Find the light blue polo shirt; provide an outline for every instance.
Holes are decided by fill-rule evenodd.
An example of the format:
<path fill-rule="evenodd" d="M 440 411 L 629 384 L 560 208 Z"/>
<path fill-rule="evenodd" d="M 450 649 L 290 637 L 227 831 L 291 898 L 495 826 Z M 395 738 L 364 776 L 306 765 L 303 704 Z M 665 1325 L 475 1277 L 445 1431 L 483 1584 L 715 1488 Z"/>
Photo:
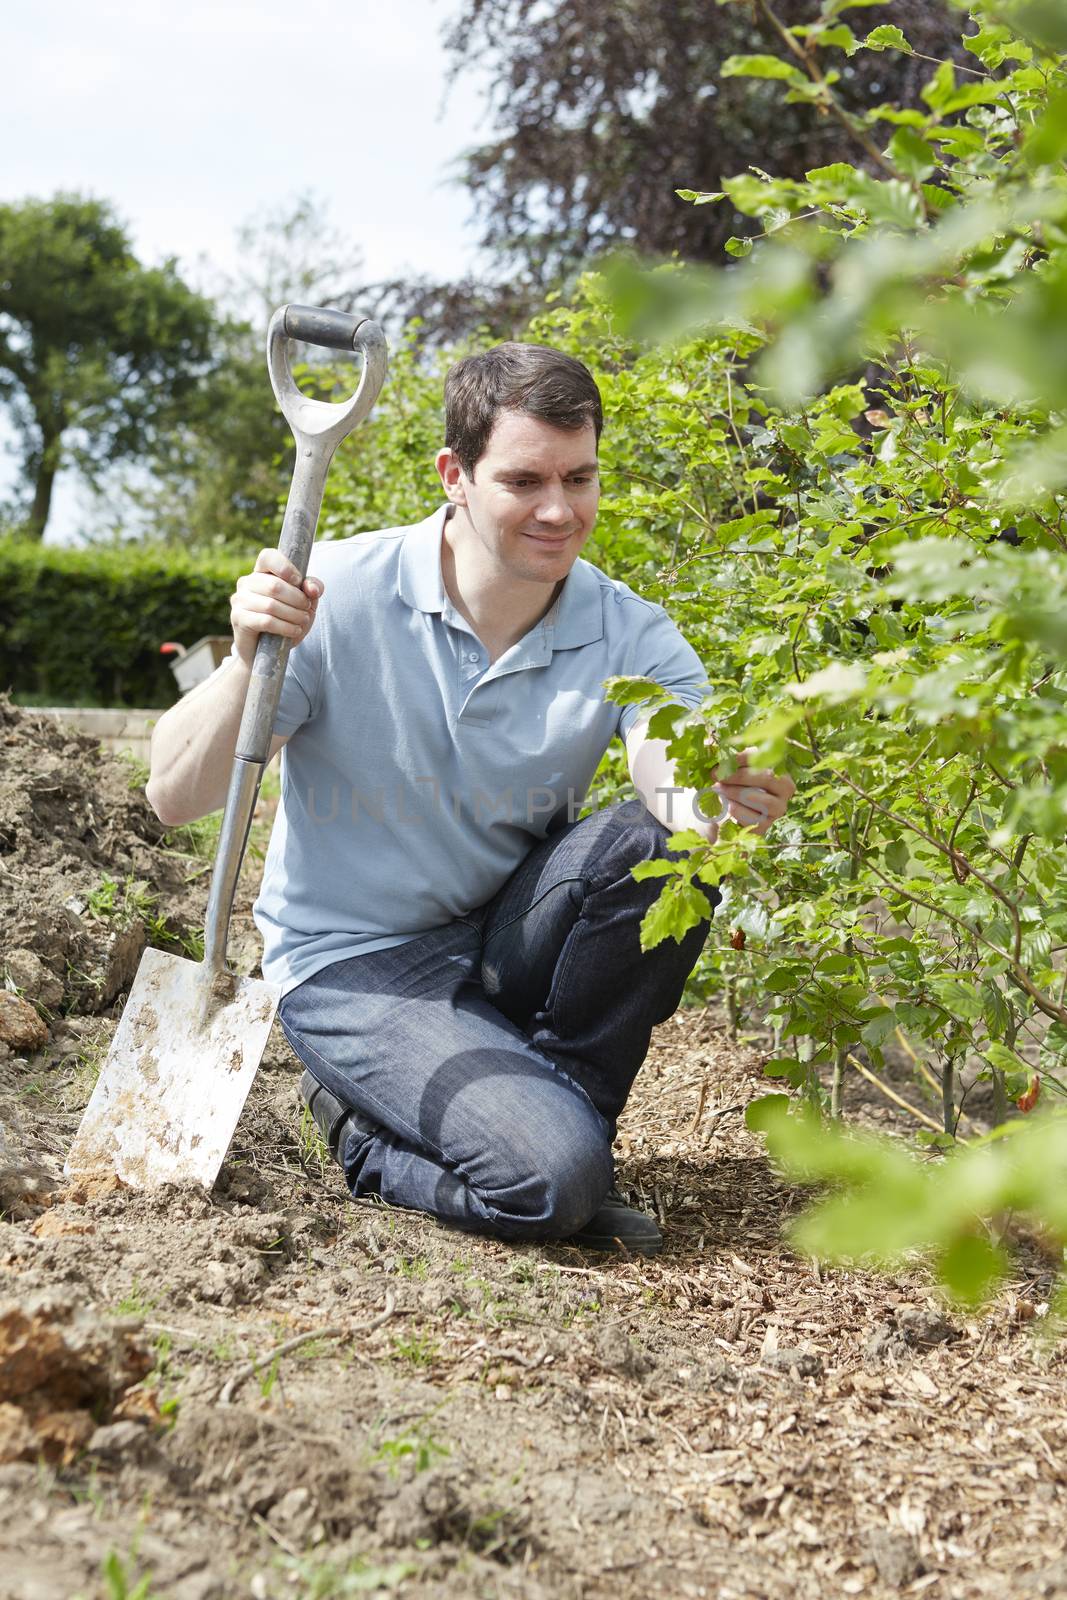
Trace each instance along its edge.
<path fill-rule="evenodd" d="M 407 941 L 489 901 L 553 823 L 576 818 L 598 764 L 615 734 L 626 734 L 640 709 L 607 703 L 602 685 L 610 675 L 640 675 L 662 683 L 684 704 L 699 704 L 707 680 L 701 661 L 662 609 L 579 558 L 549 613 L 495 662 L 447 597 L 440 568 L 446 506 L 419 524 L 316 545 L 310 568 L 326 585 L 314 627 L 290 657 L 274 731 L 291 736 L 282 753 L 281 797 L 254 914 L 264 942 L 263 975 L 288 991 L 331 963 Z"/>

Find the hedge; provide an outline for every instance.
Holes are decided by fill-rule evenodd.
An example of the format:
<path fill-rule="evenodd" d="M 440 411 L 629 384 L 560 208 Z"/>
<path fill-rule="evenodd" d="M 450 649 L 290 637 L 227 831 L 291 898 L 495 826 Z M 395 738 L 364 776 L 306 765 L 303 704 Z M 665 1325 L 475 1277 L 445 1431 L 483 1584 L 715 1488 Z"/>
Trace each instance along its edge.
<path fill-rule="evenodd" d="M 175 640 L 189 646 L 204 635 L 228 633 L 229 599 L 235 580 L 249 565 L 248 555 L 129 545 L 86 549 L 47 547 L 11 537 L 0 539 L 0 690 L 50 704 L 162 708 L 177 700 L 177 686 L 166 658 L 158 653 L 162 641 Z"/>

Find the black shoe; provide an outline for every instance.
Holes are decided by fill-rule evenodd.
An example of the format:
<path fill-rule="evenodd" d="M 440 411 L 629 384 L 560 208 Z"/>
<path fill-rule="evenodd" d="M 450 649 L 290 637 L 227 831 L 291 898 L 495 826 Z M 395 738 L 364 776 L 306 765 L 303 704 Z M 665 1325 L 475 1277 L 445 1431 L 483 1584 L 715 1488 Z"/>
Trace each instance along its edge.
<path fill-rule="evenodd" d="M 590 1250 L 651 1255 L 660 1252 L 663 1244 L 662 1234 L 656 1222 L 652 1217 L 629 1206 L 614 1186 L 599 1210 L 587 1224 L 563 1242 Z"/>
<path fill-rule="evenodd" d="M 375 1125 L 346 1105 L 314 1077 L 310 1070 L 305 1070 L 300 1081 L 299 1093 L 328 1147 L 330 1155 L 340 1164 L 339 1147 L 347 1127 L 369 1135 L 376 1131 Z"/>

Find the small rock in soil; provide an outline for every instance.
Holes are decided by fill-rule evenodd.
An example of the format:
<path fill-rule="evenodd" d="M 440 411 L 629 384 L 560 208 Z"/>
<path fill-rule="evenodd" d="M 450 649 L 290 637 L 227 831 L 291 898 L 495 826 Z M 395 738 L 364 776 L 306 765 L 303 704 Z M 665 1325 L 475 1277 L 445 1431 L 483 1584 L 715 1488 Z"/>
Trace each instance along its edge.
<path fill-rule="evenodd" d="M 625 1377 L 640 1378 L 650 1371 L 654 1365 L 651 1359 L 629 1336 L 624 1326 L 618 1322 L 608 1322 L 600 1332 L 595 1346 L 597 1358 L 605 1369 Z"/>
<path fill-rule="evenodd" d="M 273 1528 L 289 1540 L 302 1546 L 307 1543 L 314 1527 L 319 1520 L 318 1508 L 310 1490 L 302 1485 L 289 1490 L 271 1509 L 267 1519 Z"/>
<path fill-rule="evenodd" d="M 59 1182 L 36 1162 L 23 1158 L 11 1133 L 0 1122 L 0 1209 L 11 1219 L 24 1220 L 33 1216 L 49 1204 Z"/>
<path fill-rule="evenodd" d="M 868 1539 L 867 1553 L 876 1568 L 879 1577 L 888 1587 L 901 1588 L 923 1574 L 926 1569 L 914 1539 L 902 1532 L 884 1529 L 875 1531 Z"/>
<path fill-rule="evenodd" d="M 911 1347 L 921 1349 L 956 1340 L 960 1337 L 959 1329 L 939 1310 L 930 1306 L 907 1305 L 897 1310 L 895 1319 L 898 1330 L 905 1341 Z"/>
<path fill-rule="evenodd" d="M 919 1351 L 959 1339 L 960 1332 L 951 1321 L 935 1308 L 926 1306 L 906 1305 L 892 1313 L 893 1320 L 880 1323 L 867 1342 L 864 1354 L 871 1361 L 899 1360 Z"/>
<path fill-rule="evenodd" d="M 733 1366 L 723 1357 L 714 1357 L 710 1364 L 707 1377 L 708 1386 L 719 1392 L 726 1392 L 737 1388 L 740 1377 L 738 1369 Z"/>
<path fill-rule="evenodd" d="M 821 1355 L 814 1351 L 788 1347 L 781 1347 L 762 1356 L 761 1364 L 773 1369 L 789 1373 L 795 1373 L 801 1378 L 822 1376 L 824 1372 L 824 1363 Z"/>
<path fill-rule="evenodd" d="M 205 1569 L 186 1575 L 175 1583 L 171 1590 L 171 1600 L 226 1600 L 228 1590 L 225 1581 Z"/>
<path fill-rule="evenodd" d="M 89 1439 L 87 1448 L 90 1454 L 103 1458 L 117 1459 L 127 1457 L 141 1461 L 158 1454 L 157 1449 L 149 1428 L 145 1423 L 123 1420 L 96 1428 Z"/>
<path fill-rule="evenodd" d="M 0 1044 L 4 1044 L 18 1052 L 34 1051 L 43 1047 L 48 1041 L 48 1028 L 29 1001 L 5 989 L 0 989 Z"/>
<path fill-rule="evenodd" d="M 63 983 L 33 950 L 18 948 L 7 951 L 0 959 L 0 964 L 9 982 L 26 1000 L 40 1004 L 50 1010 L 57 1008 L 63 997 Z"/>

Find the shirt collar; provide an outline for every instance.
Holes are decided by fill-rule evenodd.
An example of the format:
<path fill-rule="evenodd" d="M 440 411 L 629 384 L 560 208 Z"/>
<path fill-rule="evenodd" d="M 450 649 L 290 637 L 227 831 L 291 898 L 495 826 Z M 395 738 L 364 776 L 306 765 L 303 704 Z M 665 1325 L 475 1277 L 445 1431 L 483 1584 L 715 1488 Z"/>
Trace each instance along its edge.
<path fill-rule="evenodd" d="M 450 507 L 446 504 L 421 522 L 412 526 L 404 536 L 399 563 L 399 594 L 410 607 L 427 612 L 442 612 L 447 600 L 441 570 L 441 544 L 444 526 Z"/>
<path fill-rule="evenodd" d="M 580 558 L 575 562 L 552 609 L 544 619 L 546 627 L 551 628 L 553 649 L 572 648 L 594 642 L 603 637 L 603 603 L 599 576 L 595 568 Z"/>
<path fill-rule="evenodd" d="M 408 530 L 404 537 L 399 564 L 399 595 L 410 607 L 429 613 L 442 613 L 448 603 L 441 570 L 441 544 L 444 527 L 450 508 L 445 505 Z M 546 634 L 552 649 L 574 648 L 600 639 L 603 635 L 603 606 L 599 576 L 596 569 L 579 558 L 574 564 L 555 603 L 536 631 Z"/>

